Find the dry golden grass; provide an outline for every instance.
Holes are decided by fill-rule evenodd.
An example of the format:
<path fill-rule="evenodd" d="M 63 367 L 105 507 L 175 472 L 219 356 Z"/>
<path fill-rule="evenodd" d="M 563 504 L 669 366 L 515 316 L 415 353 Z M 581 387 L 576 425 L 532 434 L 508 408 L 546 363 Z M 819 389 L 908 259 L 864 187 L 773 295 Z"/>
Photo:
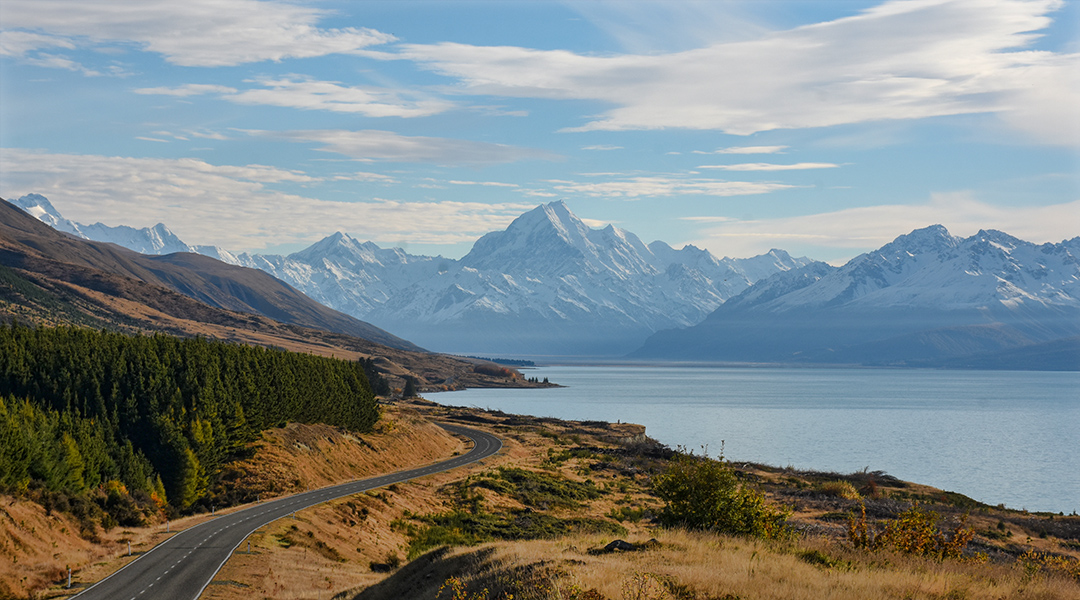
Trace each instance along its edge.
<path fill-rule="evenodd" d="M 331 427 L 293 426 L 266 433 L 254 458 L 243 464 L 245 485 L 288 491 L 401 468 L 463 451 L 462 443 L 427 421 L 454 421 L 493 432 L 504 439 L 503 451 L 480 464 L 320 505 L 268 525 L 251 536 L 251 553 L 243 543 L 202 597 L 213 600 L 434 598 L 448 578 L 459 577 L 476 592 L 487 587 L 491 600 L 510 589 L 518 600 L 574 597 L 571 592 L 593 590 L 605 598 L 742 599 L 890 598 L 918 600 L 1029 598 L 1080 600 L 1080 582 L 1051 574 L 1026 572 L 1020 563 L 978 564 L 856 551 L 838 538 L 815 535 L 784 543 L 766 543 L 709 534 L 657 529 L 646 521 L 623 520 L 627 540 L 638 543 L 654 537 L 661 541 L 660 549 L 601 555 L 589 553 L 612 539 L 578 535 L 559 539 L 510 542 L 432 552 L 389 573 L 378 567 L 394 556 L 404 559 L 407 553 L 406 516 L 447 511 L 451 499 L 439 490 L 446 484 L 505 465 L 557 473 L 580 482 L 589 478 L 608 493 L 580 508 L 546 511 L 557 516 L 603 517 L 615 510 L 655 507 L 660 503 L 648 492 L 648 465 L 615 464 L 604 466 L 593 458 L 551 459 L 574 447 L 616 451 L 643 437 L 644 428 L 636 425 L 568 422 L 441 406 L 417 399 L 388 408 L 384 431 L 359 443 Z M 742 465 L 744 476 L 761 482 L 771 496 L 785 501 L 782 491 L 813 490 L 828 478 Z M 1049 518 L 1010 513 L 1004 516 L 1013 538 L 999 543 L 1071 553 L 1075 551 L 1052 536 L 1040 538 L 1031 534 Z M 799 523 L 816 523 L 823 531 L 844 530 L 838 523 L 816 520 L 827 510 L 807 503 L 794 514 Z M 486 510 L 494 512 L 524 508 L 515 500 L 479 486 L 473 490 L 484 494 Z M 939 490 L 895 481 L 880 486 L 878 493 L 940 494 Z M 998 513 L 974 513 L 969 524 L 980 530 L 997 529 Z M 835 512 L 849 500 L 817 490 L 818 497 Z M 99 577 L 122 563 L 114 559 L 96 567 Z"/>
<path fill-rule="evenodd" d="M 246 482 L 263 493 L 263 499 L 302 490 L 305 486 L 316 487 L 431 463 L 465 451 L 465 443 L 410 409 L 388 406 L 376 432 L 357 436 L 328 426 L 291 424 L 287 427 L 264 432 L 255 457 L 236 465 Z M 66 568 L 72 566 L 75 591 L 85 582 L 96 582 L 133 559 L 126 556 L 129 539 L 135 556 L 168 538 L 164 522 L 140 528 L 117 528 L 107 532 L 98 531 L 99 540 L 94 543 L 79 536 L 79 525 L 72 517 L 58 513 L 47 515 L 41 505 L 0 495 L 0 597 L 26 597 L 34 593 L 41 597 L 65 596 L 71 593 L 58 584 L 66 581 Z M 207 513 L 173 521 L 168 528 L 175 532 L 211 518 Z M 385 502 L 371 502 L 377 516 L 388 509 Z M 312 509 L 321 520 L 325 506 Z M 277 527 L 286 528 L 291 524 L 278 523 Z"/>
<path fill-rule="evenodd" d="M 0 598 L 47 598 L 71 594 L 59 584 L 66 584 L 67 567 L 73 569 L 73 588 L 76 592 L 86 582 L 100 580 L 169 537 L 168 529 L 173 533 L 212 518 L 209 514 L 191 516 L 165 523 L 139 528 L 115 528 L 108 532 L 97 531 L 97 541 L 91 541 L 80 536 L 80 526 L 72 516 L 56 512 L 48 515 L 41 504 L 0 494 Z M 132 557 L 127 557 L 128 541 L 131 545 Z"/>
<path fill-rule="evenodd" d="M 680 598 L 736 598 L 762 600 L 866 600 L 907 599 L 914 600 L 1030 598 L 1074 600 L 1080 596 L 1080 584 L 1061 577 L 1037 575 L 1031 578 L 1018 566 L 974 564 L 952 561 L 940 562 L 890 554 L 865 554 L 820 539 L 793 543 L 766 543 L 711 534 L 659 529 L 653 533 L 662 544 L 656 549 L 596 556 L 587 551 L 611 541 L 590 536 L 496 544 L 475 548 L 453 550 L 435 560 L 418 560 L 422 567 L 391 578 L 377 588 L 343 594 L 344 599 L 369 600 L 398 597 L 435 598 L 440 586 L 451 577 L 460 577 L 469 587 L 470 595 L 487 589 L 492 600 L 511 592 L 515 598 L 568 598 L 590 589 L 609 599 Z M 839 566 L 827 567 L 801 559 L 800 554 L 813 551 L 837 560 Z"/>

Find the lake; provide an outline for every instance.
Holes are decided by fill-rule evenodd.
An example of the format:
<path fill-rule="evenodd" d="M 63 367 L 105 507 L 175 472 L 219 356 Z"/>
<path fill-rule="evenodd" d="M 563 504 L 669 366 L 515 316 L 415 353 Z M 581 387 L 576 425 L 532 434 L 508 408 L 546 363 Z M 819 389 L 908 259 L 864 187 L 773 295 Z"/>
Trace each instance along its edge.
<path fill-rule="evenodd" d="M 512 413 L 576 420 L 624 421 L 646 425 L 647 435 L 669 445 L 718 454 L 723 442 L 727 459 L 842 473 L 882 470 L 899 478 L 961 493 L 983 502 L 1033 510 L 1070 513 L 1080 510 L 1080 372 L 962 371 L 890 369 L 557 366 L 524 370 L 527 377 L 547 378 L 568 387 L 529 390 L 477 389 L 428 395 L 429 399 L 444 404 L 496 409 Z"/>

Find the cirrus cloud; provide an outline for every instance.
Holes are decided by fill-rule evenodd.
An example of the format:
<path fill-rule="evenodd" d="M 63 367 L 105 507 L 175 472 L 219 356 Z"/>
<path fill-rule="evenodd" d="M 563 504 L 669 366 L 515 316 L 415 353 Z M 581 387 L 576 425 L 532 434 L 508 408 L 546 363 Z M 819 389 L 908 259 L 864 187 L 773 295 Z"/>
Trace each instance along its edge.
<path fill-rule="evenodd" d="M 316 24 L 330 12 L 311 7 L 273 0 L 141 0 L 137 2 L 90 2 L 83 0 L 4 0 L 4 28 L 16 36 L 13 42 L 4 42 L 5 48 L 24 56 L 40 48 L 84 46 L 120 43 L 135 43 L 177 65 L 207 67 L 231 66 L 260 61 L 312 57 L 338 53 L 354 53 L 364 48 L 393 41 L 394 36 L 366 28 L 322 29 Z"/>
<path fill-rule="evenodd" d="M 278 132 L 257 130 L 248 130 L 249 135 L 322 144 L 321 150 L 340 154 L 364 161 L 380 161 L 426 163 L 449 165 L 479 165 L 496 164 L 535 159 L 556 161 L 559 157 L 543 150 L 467 140 L 421 136 L 404 136 L 391 131 L 375 130 L 303 130 Z"/>
<path fill-rule="evenodd" d="M 696 178 L 683 178 L 664 176 L 637 176 L 598 182 L 579 182 L 563 180 L 548 180 L 554 189 L 564 194 L 574 194 L 595 197 L 636 199 L 646 197 L 666 197 L 684 195 L 731 196 L 763 194 L 795 187 L 791 185 L 772 182 L 743 182 Z"/>
<path fill-rule="evenodd" d="M 486 47 L 455 43 L 402 45 L 398 57 L 414 60 L 437 72 L 461 80 L 460 92 L 496 96 L 594 100 L 613 106 L 596 119 L 568 131 L 661 129 L 665 128 L 712 129 L 740 135 L 777 129 L 822 127 L 881 120 L 914 119 L 961 114 L 996 113 L 1011 125 L 1049 144 L 1076 144 L 1080 139 L 1076 107 L 1080 102 L 1080 55 L 1028 50 L 1040 30 L 1051 24 L 1047 15 L 1061 5 L 1060 0 L 894 0 L 849 17 L 768 34 L 754 40 L 720 43 L 684 52 L 634 55 L 586 55 L 563 50 L 540 50 L 518 47 Z"/>
<path fill-rule="evenodd" d="M 355 113 L 370 117 L 425 117 L 444 112 L 455 107 L 454 103 L 414 92 L 369 86 L 346 86 L 334 81 L 322 81 L 300 75 L 288 75 L 278 78 L 263 77 L 244 81 L 260 84 L 264 87 L 241 90 L 227 86 L 207 84 L 185 84 L 180 86 L 140 88 L 133 91 L 138 94 L 183 97 L 208 94 L 214 94 L 225 100 L 238 104 L 274 106 L 307 110 L 322 110 L 345 113 Z"/>
<path fill-rule="evenodd" d="M 714 169 L 732 171 L 777 171 L 800 170 L 822 169 L 829 168 L 837 168 L 841 165 L 830 163 L 803 162 L 805 163 L 783 164 L 761 163 L 746 163 L 726 165 L 701 165 L 696 168 L 703 169 Z"/>

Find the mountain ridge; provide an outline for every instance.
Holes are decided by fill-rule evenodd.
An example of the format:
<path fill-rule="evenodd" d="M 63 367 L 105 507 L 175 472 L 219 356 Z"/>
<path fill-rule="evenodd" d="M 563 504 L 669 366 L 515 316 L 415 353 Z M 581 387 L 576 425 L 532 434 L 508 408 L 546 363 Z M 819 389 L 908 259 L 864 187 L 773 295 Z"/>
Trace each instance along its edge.
<path fill-rule="evenodd" d="M 505 230 L 485 233 L 462 259 L 413 255 L 337 232 L 288 256 L 232 253 L 213 247 L 188 247 L 232 264 L 260 269 L 286 282 L 318 302 L 433 349 L 464 354 L 489 353 L 528 355 L 621 355 L 634 349 L 652 333 L 665 328 L 691 325 L 762 276 L 812 263 L 808 258 L 793 258 L 781 249 L 749 259 L 717 258 L 705 250 L 688 245 L 678 250 L 659 240 L 646 245 L 634 234 L 611 225 L 601 229 L 590 228 L 561 201 L 538 206 L 515 219 Z M 119 241 L 120 227 L 109 230 L 112 241 Z M 53 220 L 63 219 L 52 208 Z"/>
<path fill-rule="evenodd" d="M 900 236 L 879 249 L 857 256 L 841 267 L 810 265 L 778 274 L 759 282 L 722 305 L 695 327 L 658 332 L 630 356 L 643 359 L 684 359 L 761 362 L 805 362 L 900 365 L 962 364 L 965 356 L 999 355 L 1028 346 L 1080 335 L 1080 265 L 1077 238 L 1056 243 L 1034 244 L 996 230 L 982 230 L 967 238 L 953 237 L 943 226 L 934 225 Z M 1071 363 L 1066 355 L 1059 364 Z"/>
<path fill-rule="evenodd" d="M 0 201 L 0 235 L 7 240 L 3 253 L 5 266 L 14 267 L 44 260 L 92 269 L 136 280 L 180 293 L 216 308 L 239 312 L 258 314 L 289 324 L 315 328 L 358 337 L 399 349 L 422 350 L 418 346 L 371 325 L 318 304 L 286 284 L 262 272 L 224 263 L 209 257 L 190 253 L 147 256 L 114 244 L 81 239 L 55 230 L 17 209 L 14 204 Z"/>

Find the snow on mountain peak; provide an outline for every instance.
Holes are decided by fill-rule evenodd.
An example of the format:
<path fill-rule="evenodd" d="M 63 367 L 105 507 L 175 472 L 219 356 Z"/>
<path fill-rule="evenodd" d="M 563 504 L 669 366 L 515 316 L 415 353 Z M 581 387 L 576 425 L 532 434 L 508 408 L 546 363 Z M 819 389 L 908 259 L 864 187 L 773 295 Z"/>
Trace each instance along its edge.
<path fill-rule="evenodd" d="M 1065 244 L 1037 246 L 999 231 L 981 231 L 968 238 L 953 237 L 939 224 L 901 236 L 878 250 L 858 256 L 811 285 L 777 296 L 772 302 L 770 310 L 781 311 L 811 307 L 845 307 L 851 309 L 898 307 L 945 310 L 1002 307 L 1013 309 L 1025 304 L 1080 306 L 1080 270 L 1077 259 Z"/>
<path fill-rule="evenodd" d="M 99 223 L 88 225 L 73 222 L 63 217 L 59 212 L 44 196 L 37 194 L 27 194 L 12 203 L 57 230 L 72 234 L 83 239 L 112 243 L 145 254 L 167 254 L 177 252 L 196 252 L 224 259 L 225 257 L 234 258 L 230 253 L 210 246 L 193 247 L 185 243 L 162 223 L 139 229 L 124 225 L 112 227 Z"/>
<path fill-rule="evenodd" d="M 654 330 L 695 324 L 723 302 L 759 278 L 808 263 L 779 251 L 748 259 L 718 259 L 706 250 L 688 245 L 677 251 L 661 241 L 646 246 L 635 234 L 612 225 L 593 230 L 561 201 L 542 205 L 519 216 L 505 229 L 482 236 L 462 260 L 411 255 L 398 248 L 383 249 L 371 242 L 361 242 L 343 232 L 334 233 L 289 256 L 232 254 L 204 245 L 191 249 L 233 264 L 260 269 L 292 285 L 319 302 L 392 331 L 433 349 L 456 351 L 500 350 L 521 353 L 578 353 L 621 354 L 632 349 Z M 164 225 L 142 229 L 91 225 L 93 236 L 146 252 L 180 242 Z"/>
<path fill-rule="evenodd" d="M 34 217 L 57 230 L 74 235 L 81 238 L 86 238 L 77 224 L 61 216 L 59 212 L 49 201 L 46 197 L 35 193 L 29 193 L 11 202 Z"/>

